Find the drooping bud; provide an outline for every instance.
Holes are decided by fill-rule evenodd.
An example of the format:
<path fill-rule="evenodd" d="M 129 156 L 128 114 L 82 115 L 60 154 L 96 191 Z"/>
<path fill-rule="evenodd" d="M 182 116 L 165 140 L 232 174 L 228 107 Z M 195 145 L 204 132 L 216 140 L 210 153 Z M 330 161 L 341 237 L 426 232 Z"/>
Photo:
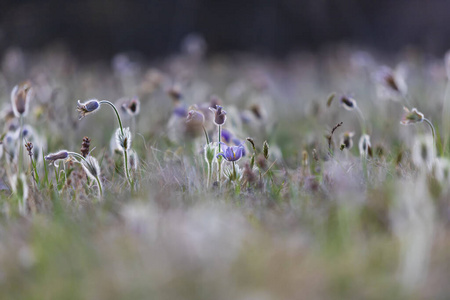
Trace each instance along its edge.
<path fill-rule="evenodd" d="M 14 87 L 11 93 L 11 99 L 13 111 L 15 116 L 19 118 L 19 117 L 27 115 L 29 103 L 31 99 L 33 92 L 31 84 L 29 81 L 27 81 L 23 83 Z"/>
<path fill-rule="evenodd" d="M 341 105 L 345 108 L 345 109 L 350 111 L 355 109 L 357 106 L 357 105 L 356 101 L 352 98 L 346 96 L 342 96 L 340 100 Z"/>
<path fill-rule="evenodd" d="M 97 111 L 100 107 L 100 103 L 98 100 L 94 99 L 93 100 L 89 100 L 83 103 L 79 100 L 78 101 L 77 106 L 78 116 L 79 120 L 80 120 L 90 113 L 93 113 Z"/>
<path fill-rule="evenodd" d="M 214 106 L 216 107 L 210 107 L 209 109 L 215 114 L 214 123 L 218 126 L 220 126 L 224 124 L 226 120 L 226 112 L 227 111 L 223 110 L 223 107 L 219 105 Z"/>
<path fill-rule="evenodd" d="M 119 150 L 123 152 L 129 150 L 131 147 L 132 136 L 129 128 L 127 127 L 128 128 L 123 128 L 123 133 L 119 127 L 116 131 L 115 137 L 116 135 L 116 142 L 119 149 Z"/>
<path fill-rule="evenodd" d="M 403 125 L 409 125 L 422 122 L 424 119 L 424 115 L 415 108 L 413 108 L 410 112 L 405 106 L 404 108 L 405 112 L 406 112 L 402 119 L 400 123 Z"/>

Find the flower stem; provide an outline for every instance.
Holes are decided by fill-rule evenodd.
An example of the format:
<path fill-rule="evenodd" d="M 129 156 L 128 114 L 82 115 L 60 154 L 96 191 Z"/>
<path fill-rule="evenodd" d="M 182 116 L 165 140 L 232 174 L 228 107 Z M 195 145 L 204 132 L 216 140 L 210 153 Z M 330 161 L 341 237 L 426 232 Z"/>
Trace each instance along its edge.
<path fill-rule="evenodd" d="M 19 135 L 20 142 L 19 140 L 20 146 L 19 150 L 18 165 L 18 172 L 19 176 L 21 174 L 22 166 L 23 148 L 23 117 L 21 114 L 19 119 L 20 125 L 20 137 Z"/>
<path fill-rule="evenodd" d="M 435 129 L 432 123 L 426 118 L 424 118 L 423 121 L 427 123 L 431 129 L 433 137 L 433 143 L 436 148 L 436 138 Z"/>
<path fill-rule="evenodd" d="M 207 132 L 204 126 L 202 125 L 203 130 L 205 135 L 207 144 L 211 143 L 210 142 L 210 140 Z"/>
<path fill-rule="evenodd" d="M 221 185 L 221 162 L 222 160 L 220 155 L 217 159 L 218 165 L 218 176 L 219 188 Z M 221 143 L 220 145 L 221 139 L 221 127 L 222 126 L 218 125 L 218 151 L 220 154 L 221 150 Z"/>
<path fill-rule="evenodd" d="M 132 180 L 131 179 L 129 172 L 128 165 L 128 156 L 127 151 L 128 150 L 124 149 L 124 163 L 125 173 L 128 181 L 130 185 L 131 189 L 134 189 L 134 185 Z"/>
<path fill-rule="evenodd" d="M 106 104 L 110 105 L 116 114 L 118 121 L 121 132 L 123 135 L 123 128 L 121 120 L 119 113 L 117 109 L 113 103 L 107 100 L 103 100 L 98 103 L 100 104 Z"/>

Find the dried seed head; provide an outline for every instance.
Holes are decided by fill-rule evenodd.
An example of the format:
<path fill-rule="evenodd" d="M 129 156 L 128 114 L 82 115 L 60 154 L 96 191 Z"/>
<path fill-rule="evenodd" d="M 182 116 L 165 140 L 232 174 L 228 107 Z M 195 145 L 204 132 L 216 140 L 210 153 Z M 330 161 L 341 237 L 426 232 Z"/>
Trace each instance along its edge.
<path fill-rule="evenodd" d="M 256 149 L 254 141 L 252 138 L 248 137 L 246 140 L 251 143 L 253 151 L 256 153 Z"/>
<path fill-rule="evenodd" d="M 226 117 L 226 112 L 227 111 L 223 110 L 223 107 L 219 105 L 214 106 L 216 107 L 210 107 L 209 109 L 215 114 L 214 123 L 218 126 L 220 126 L 224 124 L 226 120 L 227 116 Z"/>
<path fill-rule="evenodd" d="M 67 150 L 62 150 L 55 153 L 51 153 L 46 156 L 45 155 L 45 160 L 49 161 L 52 164 L 54 164 L 54 166 L 57 166 L 57 161 L 62 160 L 66 160 L 69 158 L 69 154 Z"/>
<path fill-rule="evenodd" d="M 350 111 L 355 109 L 357 106 L 357 104 L 355 100 L 351 98 L 346 96 L 342 96 L 340 100 L 341 105 L 345 108 L 345 109 Z"/>
<path fill-rule="evenodd" d="M 264 141 L 263 146 L 263 150 L 264 158 L 267 160 L 269 157 L 269 146 L 267 142 L 268 141 Z"/>
<path fill-rule="evenodd" d="M 424 115 L 415 108 L 413 108 L 410 112 L 405 106 L 404 108 L 405 112 L 406 112 L 402 119 L 400 123 L 403 125 L 409 125 L 422 122 L 424 119 Z"/>
<path fill-rule="evenodd" d="M 100 107 L 100 103 L 98 100 L 94 99 L 90 100 L 89 100 L 83 103 L 79 100 L 78 101 L 77 106 L 78 116 L 79 120 L 80 120 L 90 113 L 93 113 L 97 111 Z"/>
<path fill-rule="evenodd" d="M 366 134 L 364 134 L 360 137 L 359 144 L 359 150 L 360 154 L 362 157 L 366 157 L 369 155 L 371 144 L 370 140 L 370 136 Z"/>
<path fill-rule="evenodd" d="M 82 155 L 82 156 L 86 158 L 89 154 L 90 148 L 90 141 L 91 141 L 86 135 L 82 140 L 82 145 L 80 151 Z"/>
<path fill-rule="evenodd" d="M 124 152 L 125 151 L 129 150 L 131 147 L 132 138 L 131 133 L 129 128 L 127 127 L 128 128 L 123 128 L 123 134 L 119 127 L 116 131 L 116 135 L 115 133 L 116 139 L 116 143 L 120 151 Z"/>
<path fill-rule="evenodd" d="M 33 153 L 32 148 L 33 150 L 33 144 L 31 142 L 27 142 L 26 144 L 25 142 L 25 147 L 27 151 L 29 156 L 32 157 L 33 157 Z"/>
<path fill-rule="evenodd" d="M 130 116 L 133 116 L 131 117 L 138 115 L 140 111 L 140 100 L 136 97 L 132 97 L 134 98 L 129 99 L 122 104 L 121 107 L 122 111 L 123 111 Z"/>
<path fill-rule="evenodd" d="M 81 160 L 81 164 L 83 168 L 86 173 L 91 179 L 96 180 L 100 175 L 100 167 L 98 162 L 97 159 L 89 155 L 86 159 L 83 159 Z"/>
<path fill-rule="evenodd" d="M 28 110 L 29 103 L 31 100 L 33 92 L 32 86 L 30 81 L 27 81 L 23 83 L 14 87 L 11 93 L 11 99 L 13 111 L 15 116 L 19 118 L 20 116 L 24 116 L 27 114 Z"/>

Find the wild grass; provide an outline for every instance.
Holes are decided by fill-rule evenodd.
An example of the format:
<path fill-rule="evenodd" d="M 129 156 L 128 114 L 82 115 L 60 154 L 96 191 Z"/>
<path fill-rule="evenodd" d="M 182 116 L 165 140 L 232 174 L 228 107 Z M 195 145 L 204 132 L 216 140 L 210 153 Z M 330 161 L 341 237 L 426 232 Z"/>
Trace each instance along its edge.
<path fill-rule="evenodd" d="M 34 54 L 10 49 L 26 68 L 3 67 L 0 74 L 2 112 L 0 172 L 0 298 L 9 299 L 448 299 L 450 291 L 447 281 L 450 268 L 449 192 L 450 178 L 449 149 L 445 139 L 450 133 L 442 116 L 447 83 L 444 59 L 401 55 L 395 58 L 359 52 L 345 48 L 329 53 L 301 53 L 279 61 L 251 55 L 201 57 L 197 54 L 183 53 L 152 63 L 121 53 L 121 63 L 80 63 L 67 52 L 57 48 Z M 22 124 L 14 113 L 9 91 L 27 79 L 33 90 Z M 108 99 L 117 113 L 119 123 L 109 110 L 88 106 L 97 112 L 78 121 L 77 100 Z M 63 149 L 69 149 L 54 165 L 44 158 Z M 411 114 L 404 117 L 403 106 L 407 105 Z M 226 145 L 219 149 L 218 135 Z M 398 69 L 381 68 L 386 63 Z M 428 126 L 419 125 L 426 118 Z"/>

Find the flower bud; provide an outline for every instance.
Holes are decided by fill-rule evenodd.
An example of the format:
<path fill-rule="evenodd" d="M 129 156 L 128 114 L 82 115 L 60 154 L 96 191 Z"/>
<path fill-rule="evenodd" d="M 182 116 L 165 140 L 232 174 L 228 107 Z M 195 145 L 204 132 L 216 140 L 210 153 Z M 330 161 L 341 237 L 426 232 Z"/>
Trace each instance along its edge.
<path fill-rule="evenodd" d="M 32 92 L 31 82 L 27 81 L 23 83 L 14 87 L 11 93 L 11 99 L 13 111 L 15 116 L 19 118 L 20 116 L 24 116 L 27 114 L 28 110 L 29 103 L 31 100 L 33 90 Z"/>

